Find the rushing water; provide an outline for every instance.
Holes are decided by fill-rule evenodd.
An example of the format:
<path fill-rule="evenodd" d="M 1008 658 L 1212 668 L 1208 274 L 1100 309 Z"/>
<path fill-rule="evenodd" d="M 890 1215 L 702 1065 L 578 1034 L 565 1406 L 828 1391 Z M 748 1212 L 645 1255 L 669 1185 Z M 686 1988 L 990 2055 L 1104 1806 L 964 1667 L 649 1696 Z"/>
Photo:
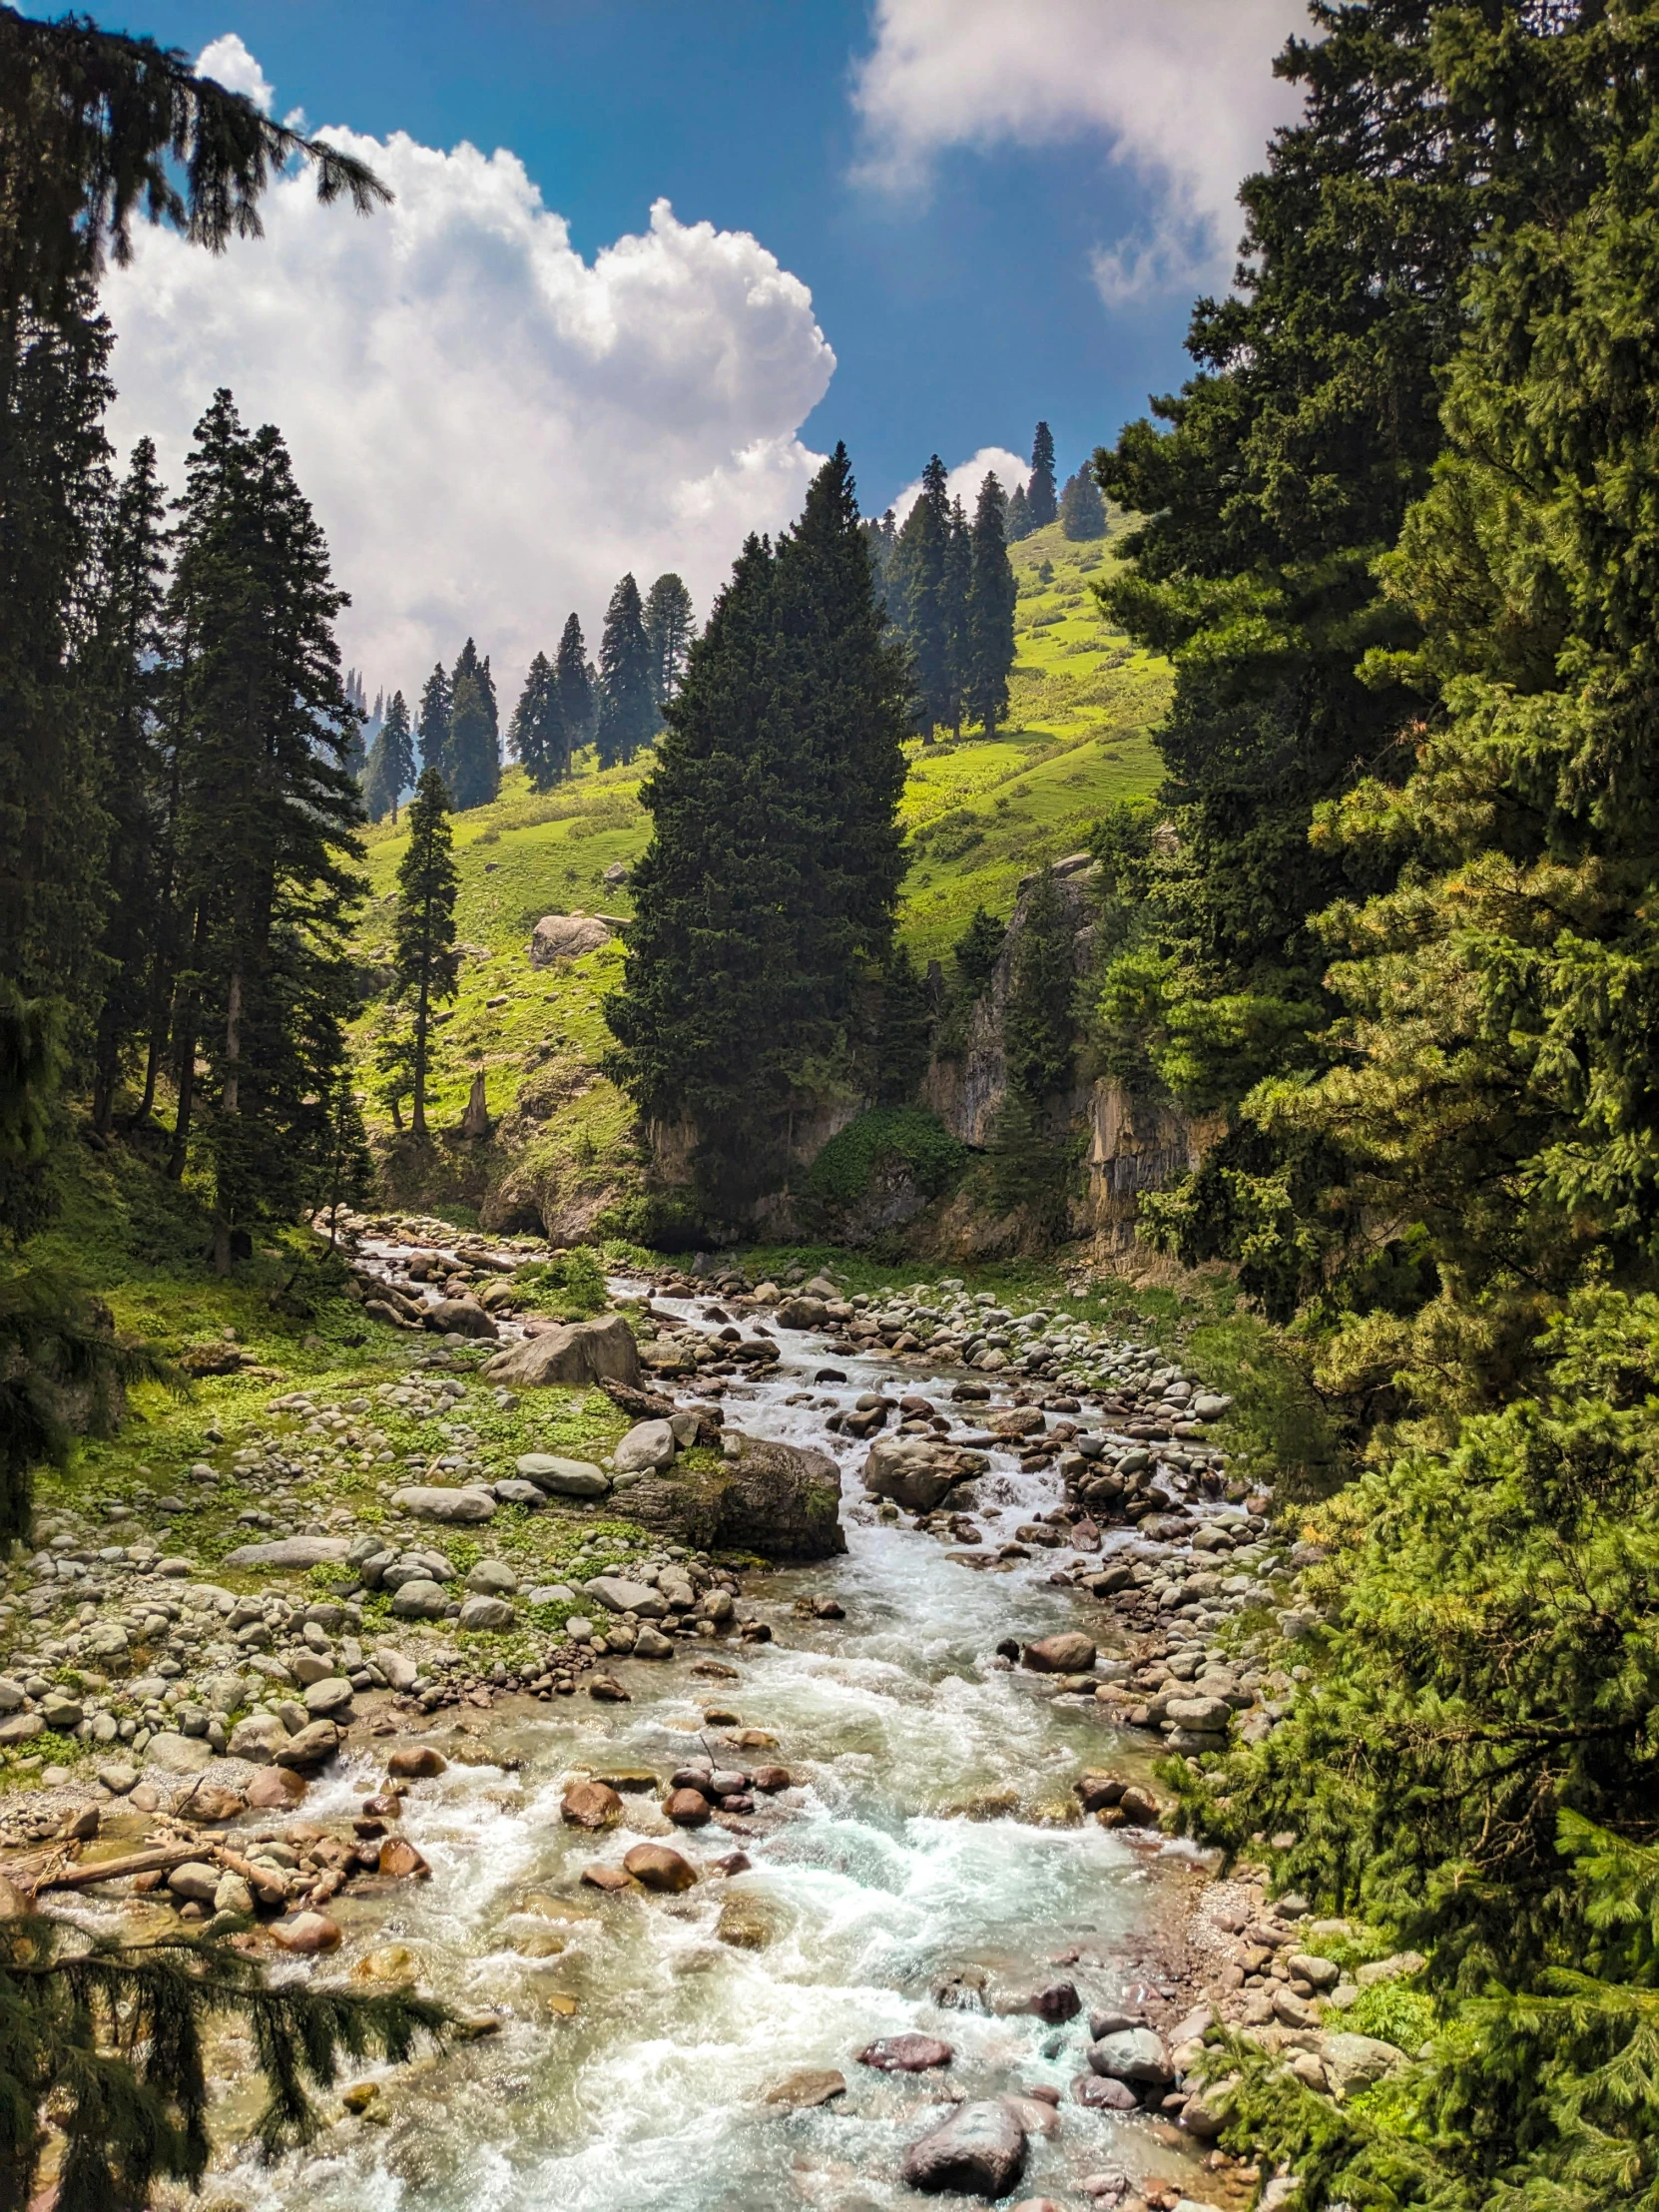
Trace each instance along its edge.
<path fill-rule="evenodd" d="M 344 2120 L 305 2159 L 228 2177 L 239 2204 L 322 2212 L 772 2212 L 797 2206 L 858 2212 L 920 2202 L 896 2178 L 902 2148 L 944 2113 L 943 2096 L 1068 2084 L 1083 2066 L 1085 2020 L 1055 2029 L 1028 2013 L 996 2011 L 997 1997 L 1066 1975 L 1093 2004 L 1124 1997 L 1180 1860 L 1174 1848 L 1059 1820 L 1077 1773 L 1125 1749 L 1092 1705 L 1053 1697 L 993 1656 L 996 1642 L 1089 1622 L 1090 1600 L 1046 1581 L 1053 1554 L 973 1569 L 932 1538 L 875 1518 L 858 1477 L 866 1446 L 826 1432 L 826 1413 L 895 1374 L 889 1362 L 834 1356 L 846 1383 L 813 1387 L 824 1347 L 789 1333 L 778 1369 L 727 1393 L 729 1425 L 830 1449 L 843 1466 L 846 1557 L 750 1583 L 782 1639 L 770 1646 L 686 1646 L 672 1667 L 621 1661 L 632 1705 L 573 1700 L 478 1722 L 480 1743 L 516 1754 L 520 1768 L 456 1764 L 409 1795 L 403 1828 L 432 1864 L 433 1879 L 385 1904 L 336 1899 L 346 1947 L 322 1974 L 397 1965 L 376 1953 L 400 1945 L 423 1985 L 456 2004 L 503 2014 L 502 2032 L 388 2075 L 375 2120 Z M 729 1880 L 714 1874 L 680 1898 L 594 1892 L 579 1875 L 664 1829 L 651 1796 L 625 1796 L 625 1828 L 594 1838 L 563 1826 L 559 1799 L 572 1770 L 648 1769 L 662 1776 L 704 1749 L 730 1764 L 777 1757 L 799 1778 L 774 1815 L 671 1839 L 702 1864 L 741 1847 L 754 1864 Z M 1169 2166 L 1145 2128 L 1077 2107 L 1066 2095 L 1053 2136 L 1034 2140 L 1022 2193 L 1060 2192 L 1103 2164 Z M 1059 1481 L 998 1456 L 976 1486 L 987 1549 L 1059 1497 Z M 948 2072 L 890 2077 L 853 2063 L 872 2038 L 914 2028 L 944 2036 L 957 2054 Z M 815 2110 L 766 2103 L 767 2091 L 802 2068 L 839 2068 L 847 2093 Z M 314 1788 L 306 1813 L 343 1815 L 376 1777 L 368 1760 Z M 778 1738 L 776 1753 L 725 1750 L 704 1709 L 726 1709 Z M 736 1948 L 715 1934 L 729 1900 L 765 1920 L 766 1948 Z M 939 1985 L 978 1969 L 987 1993 L 976 2009 L 936 2002 Z M 839 1623 L 795 1618 L 794 1598 L 830 1593 L 846 1608 Z M 713 1655 L 736 1670 L 735 1681 L 692 1677 L 691 1661 Z M 900 1385 L 947 1402 L 948 1386 L 907 1370 Z M 1020 1816 L 983 1817 L 1001 1794 L 1016 1793 Z"/>

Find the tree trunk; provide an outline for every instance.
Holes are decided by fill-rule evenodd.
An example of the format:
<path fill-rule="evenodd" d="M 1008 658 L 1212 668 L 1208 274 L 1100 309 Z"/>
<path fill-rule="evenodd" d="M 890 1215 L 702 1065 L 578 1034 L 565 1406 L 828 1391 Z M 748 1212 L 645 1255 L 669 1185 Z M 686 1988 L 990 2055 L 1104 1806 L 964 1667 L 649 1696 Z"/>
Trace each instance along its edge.
<path fill-rule="evenodd" d="M 194 1097 L 196 1047 L 194 1002 L 187 999 L 176 1026 L 178 1053 L 176 1085 L 177 1105 L 174 1139 L 167 1170 L 169 1178 L 177 1182 L 182 1180 L 187 1158 Z"/>

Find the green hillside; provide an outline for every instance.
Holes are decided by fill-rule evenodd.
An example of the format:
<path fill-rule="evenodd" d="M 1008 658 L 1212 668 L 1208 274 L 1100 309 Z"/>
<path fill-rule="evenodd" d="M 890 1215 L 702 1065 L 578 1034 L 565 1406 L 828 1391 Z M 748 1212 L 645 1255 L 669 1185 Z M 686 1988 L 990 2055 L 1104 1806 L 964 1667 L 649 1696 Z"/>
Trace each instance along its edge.
<path fill-rule="evenodd" d="M 977 904 L 1008 914 L 1022 873 L 1077 846 L 1108 801 L 1151 793 L 1160 768 L 1147 731 L 1162 713 L 1169 685 L 1166 665 L 1134 649 L 1103 622 L 1089 586 L 1113 557 L 1110 540 L 1071 544 L 1055 524 L 1011 549 L 1019 587 L 1011 727 L 989 743 L 977 735 L 913 747 L 902 811 L 916 854 L 905 884 L 900 931 L 920 961 L 945 955 Z M 462 880 L 457 923 L 467 947 L 460 996 L 439 1030 L 430 1112 L 436 1129 L 458 1124 L 474 1069 L 483 1066 L 490 1110 L 497 1118 L 524 1101 L 542 1124 L 534 1143 L 556 1154 L 605 1154 L 621 1143 L 629 1115 L 622 1099 L 593 1070 L 607 1037 L 599 1004 L 621 972 L 620 943 L 546 971 L 531 969 L 525 951 L 536 920 L 547 912 L 580 910 L 627 918 L 632 908 L 627 885 L 605 880 L 607 869 L 636 860 L 650 832 L 637 797 L 649 760 L 624 770 L 586 771 L 551 794 L 534 795 L 517 769 L 508 773 L 499 802 L 455 818 L 455 847 Z M 371 893 L 357 941 L 367 970 L 382 964 L 390 941 L 390 894 L 406 836 L 387 823 L 367 834 Z M 365 1071 L 382 1015 L 372 1006 L 356 1028 Z M 370 1126 L 388 1134 L 385 1111 L 371 1103 Z"/>

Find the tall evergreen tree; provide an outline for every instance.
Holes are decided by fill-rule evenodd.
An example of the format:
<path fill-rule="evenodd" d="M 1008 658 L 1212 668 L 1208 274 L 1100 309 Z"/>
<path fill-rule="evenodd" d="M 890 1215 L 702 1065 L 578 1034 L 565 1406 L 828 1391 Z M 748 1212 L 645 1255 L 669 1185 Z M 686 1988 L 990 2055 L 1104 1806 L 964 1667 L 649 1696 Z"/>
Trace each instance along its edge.
<path fill-rule="evenodd" d="M 951 501 L 946 549 L 942 609 L 945 634 L 947 679 L 942 720 L 948 720 L 953 734 L 959 737 L 971 658 L 970 625 L 973 562 L 972 531 L 959 496 Z"/>
<path fill-rule="evenodd" d="M 426 1138 L 425 1102 L 433 1008 L 456 997 L 460 961 L 454 915 L 460 876 L 453 860 L 448 792 L 440 773 L 429 767 L 422 774 L 408 813 L 408 844 L 398 867 L 398 905 L 394 924 L 393 963 L 397 991 L 407 1011 L 408 1027 L 395 1046 L 395 1056 L 406 1074 L 406 1093 L 412 1100 L 411 1126 L 416 1138 Z"/>
<path fill-rule="evenodd" d="M 116 1090 L 133 1047 L 146 1031 L 171 980 L 172 918 L 170 778 L 156 715 L 162 688 L 165 495 L 157 477 L 155 446 L 148 438 L 138 441 L 106 531 L 87 681 L 93 702 L 100 794 L 109 823 L 108 903 L 102 946 L 105 980 L 93 1065 L 93 1121 L 102 1133 L 110 1129 Z"/>
<path fill-rule="evenodd" d="M 1091 468 L 1085 465 L 1066 481 L 1060 500 L 1060 517 L 1063 534 L 1068 540 L 1083 541 L 1101 538 L 1106 533 L 1106 508 Z"/>
<path fill-rule="evenodd" d="M 383 720 L 370 748 L 363 781 L 364 807 L 371 820 L 380 821 L 388 814 L 395 826 L 401 794 L 413 786 L 416 775 L 414 747 L 407 706 L 400 691 L 396 691 L 384 712 Z"/>
<path fill-rule="evenodd" d="M 678 573 L 668 572 L 656 579 L 646 600 L 643 619 L 650 653 L 654 696 L 660 713 L 680 687 L 695 630 L 693 604 L 689 591 Z"/>
<path fill-rule="evenodd" d="M 487 658 L 480 661 L 472 638 L 467 638 L 450 677 L 449 720 L 445 775 L 456 812 L 490 804 L 498 796 L 500 772 L 498 718 L 494 689 Z"/>
<path fill-rule="evenodd" d="M 553 665 L 538 651 L 530 666 L 522 694 L 515 710 L 509 734 L 509 751 L 525 768 L 532 790 L 545 791 L 570 773 L 570 744 L 560 708 L 559 688 Z"/>
<path fill-rule="evenodd" d="M 1033 527 L 1030 517 L 1026 491 L 1023 484 L 1017 484 L 1008 499 L 1006 522 L 1006 539 L 1009 544 L 1018 542 L 1030 535 Z"/>
<path fill-rule="evenodd" d="M 434 768 L 448 781 L 451 775 L 450 750 L 451 696 L 449 678 L 441 663 L 437 663 L 422 688 L 419 715 L 420 762 L 422 769 Z"/>
<path fill-rule="evenodd" d="M 296 1210 L 307 1157 L 322 1137 L 326 1095 L 344 1052 L 342 1024 L 352 999 L 345 929 L 359 886 L 358 794 L 343 765 L 355 716 L 342 688 L 332 623 L 347 598 L 331 584 L 324 544 L 275 428 L 247 433 L 223 389 L 199 424 L 180 510 L 179 555 L 167 609 L 180 671 L 171 703 L 182 761 L 180 851 L 189 938 L 175 1029 L 177 1109 L 173 1167 L 182 1173 L 193 1124 L 199 1055 L 206 1056 L 211 1108 L 205 1147 L 213 1188 L 216 1266 L 228 1272 L 235 1235 Z"/>
<path fill-rule="evenodd" d="M 637 584 L 630 572 L 617 586 L 608 605 L 601 645 L 600 682 L 596 736 L 600 768 L 630 763 L 638 752 L 649 746 L 659 724 L 651 655 Z"/>
<path fill-rule="evenodd" d="M 689 1124 L 700 1140 L 696 1164 L 705 1193 L 716 1206 L 735 1206 L 782 1173 L 793 1103 L 843 1066 L 864 963 L 886 959 L 902 862 L 895 811 L 903 779 L 904 667 L 880 611 L 843 447 L 814 480 L 801 521 L 776 549 L 751 538 L 697 645 L 643 799 L 654 820 L 653 839 L 635 874 L 636 911 L 623 989 L 606 1004 L 618 1048 L 609 1065 L 652 1121 Z"/>
<path fill-rule="evenodd" d="M 922 472 L 921 491 L 899 531 L 891 558 L 889 594 L 897 627 L 909 650 L 913 675 L 913 718 L 915 727 L 928 739 L 936 725 L 951 719 L 951 646 L 947 573 L 950 531 L 950 508 L 944 464 L 935 453 Z"/>
<path fill-rule="evenodd" d="M 573 612 L 566 620 L 555 661 L 558 710 L 571 755 L 593 741 L 596 716 L 596 703 L 579 616 Z"/>
<path fill-rule="evenodd" d="M 897 618 L 890 594 L 890 570 L 897 532 L 894 512 L 890 507 L 881 516 L 866 518 L 861 524 L 870 558 L 872 574 L 878 598 L 891 619 Z"/>
<path fill-rule="evenodd" d="M 1046 421 L 1039 421 L 1036 426 L 1031 455 L 1031 473 L 1026 489 L 1026 510 L 1032 531 L 1045 527 L 1056 520 L 1058 512 L 1056 492 L 1055 451 L 1052 434 Z"/>
<path fill-rule="evenodd" d="M 994 736 L 1008 711 L 1008 677 L 1015 658 L 1014 618 L 1018 591 L 1003 536 L 1004 500 L 996 476 L 988 473 L 979 490 L 972 530 L 965 683 L 966 707 L 969 717 L 980 722 L 987 736 Z"/>

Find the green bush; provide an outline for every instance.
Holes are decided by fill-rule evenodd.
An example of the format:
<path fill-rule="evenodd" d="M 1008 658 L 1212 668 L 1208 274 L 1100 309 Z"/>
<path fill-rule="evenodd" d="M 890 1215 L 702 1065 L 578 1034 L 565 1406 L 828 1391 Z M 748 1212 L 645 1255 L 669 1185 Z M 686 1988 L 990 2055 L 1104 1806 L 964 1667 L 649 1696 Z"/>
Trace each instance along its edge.
<path fill-rule="evenodd" d="M 609 1300 L 604 1272 L 597 1255 L 589 1249 L 580 1246 L 544 1262 L 533 1262 L 515 1271 L 514 1285 L 531 1305 L 562 1320 L 582 1320 L 601 1311 Z"/>
<path fill-rule="evenodd" d="M 618 1200 L 603 1210 L 596 1219 L 595 1229 L 602 1238 L 616 1240 L 656 1253 L 676 1253 L 702 1249 L 708 1242 L 707 1226 L 699 1208 L 688 1197 L 654 1191 Z"/>
<path fill-rule="evenodd" d="M 927 1197 L 937 1196 L 957 1180 L 966 1166 L 969 1151 L 930 1114 L 915 1105 L 876 1108 L 860 1115 L 822 1149 L 809 1169 L 804 1196 L 821 1207 L 843 1208 L 852 1206 L 868 1191 L 879 1162 L 888 1159 L 900 1161 L 909 1168 L 918 1189 Z"/>

